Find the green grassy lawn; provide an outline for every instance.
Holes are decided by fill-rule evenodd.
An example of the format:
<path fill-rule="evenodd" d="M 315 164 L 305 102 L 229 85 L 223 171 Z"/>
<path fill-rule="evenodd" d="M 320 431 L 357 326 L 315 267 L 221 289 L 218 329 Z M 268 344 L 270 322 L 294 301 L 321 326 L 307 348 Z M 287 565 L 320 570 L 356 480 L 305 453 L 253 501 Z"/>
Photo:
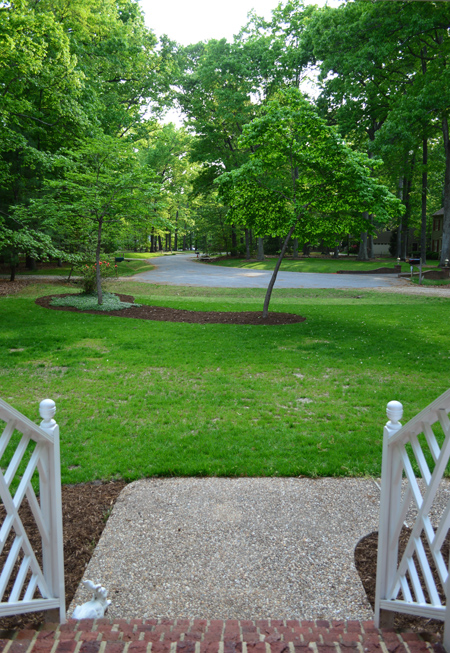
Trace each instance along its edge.
<path fill-rule="evenodd" d="M 323 259 L 310 257 L 302 259 L 295 260 L 291 258 L 284 259 L 281 266 L 281 270 L 295 272 L 334 273 L 340 270 L 372 270 L 382 267 L 392 267 L 397 264 L 397 259 L 381 259 L 377 261 L 358 261 L 354 258 L 342 257 L 338 259 Z M 254 261 L 247 262 L 246 259 L 222 259 L 211 264 L 221 266 L 268 270 L 273 270 L 277 260 L 276 258 L 270 258 L 262 262 Z M 402 263 L 402 272 L 410 272 L 410 265 L 407 263 Z M 428 267 L 434 266 L 434 262 L 428 265 Z"/>
<path fill-rule="evenodd" d="M 427 286 L 446 286 L 450 285 L 450 279 L 444 279 L 438 280 L 428 279 L 424 278 L 422 281 L 422 285 Z M 417 277 L 413 277 L 411 281 L 415 284 L 419 286 L 419 278 Z"/>
<path fill-rule="evenodd" d="M 132 276 L 137 273 L 143 272 L 154 269 L 154 265 L 148 264 L 141 259 L 145 257 L 138 256 L 134 261 L 124 261 L 117 264 L 117 268 L 118 276 Z M 70 272 L 70 266 L 65 266 L 60 268 L 57 267 L 53 268 L 43 268 L 36 270 L 21 270 L 17 276 L 23 275 L 32 276 L 46 275 L 58 277 L 68 277 Z"/>
<path fill-rule="evenodd" d="M 34 304 L 36 296 L 70 291 L 66 286 L 30 285 L 19 294 L 0 299 L 0 396 L 38 423 L 38 402 L 47 396 L 55 400 L 61 433 L 63 483 L 119 478 L 130 480 L 158 475 L 308 475 L 379 475 L 386 403 L 395 398 L 405 405 L 405 422 L 450 386 L 450 300 L 365 291 L 285 289 L 274 290 L 271 309 L 305 315 L 306 322 L 289 326 L 260 326 L 206 325 L 158 322 L 48 310 Z M 123 281 L 115 289 L 136 296 L 136 301 L 193 310 L 261 310 L 264 289 L 211 289 L 149 285 Z"/>

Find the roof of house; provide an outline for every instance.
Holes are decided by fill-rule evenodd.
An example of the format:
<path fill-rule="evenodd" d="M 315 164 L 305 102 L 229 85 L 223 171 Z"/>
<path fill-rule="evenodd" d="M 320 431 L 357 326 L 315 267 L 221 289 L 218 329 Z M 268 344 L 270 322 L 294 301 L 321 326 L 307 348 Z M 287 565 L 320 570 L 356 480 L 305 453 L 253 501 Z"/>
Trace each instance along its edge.
<path fill-rule="evenodd" d="M 436 217 L 440 216 L 444 214 L 444 208 L 442 208 L 440 209 L 433 214 L 432 217 Z"/>

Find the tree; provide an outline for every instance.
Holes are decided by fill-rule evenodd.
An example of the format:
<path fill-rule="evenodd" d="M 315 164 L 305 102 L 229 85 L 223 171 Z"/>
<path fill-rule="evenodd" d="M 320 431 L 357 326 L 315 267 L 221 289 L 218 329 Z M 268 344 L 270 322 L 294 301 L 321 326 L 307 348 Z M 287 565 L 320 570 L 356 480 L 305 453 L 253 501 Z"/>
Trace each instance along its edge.
<path fill-rule="evenodd" d="M 387 189 L 372 177 L 372 168 L 378 164 L 366 156 L 352 150 L 344 143 L 335 130 L 319 117 L 313 106 L 293 87 L 280 92 L 263 108 L 261 116 L 245 128 L 239 146 L 253 149 L 249 161 L 238 169 L 219 178 L 222 196 L 231 207 L 231 220 L 252 226 L 257 234 L 268 233 L 284 237 L 284 242 L 265 297 L 262 317 L 267 317 L 270 299 L 275 280 L 291 236 L 306 237 L 321 230 L 332 234 L 350 232 L 364 225 L 363 212 L 368 210 L 382 220 L 386 220 L 400 210 L 401 204 Z"/>
<path fill-rule="evenodd" d="M 119 143 L 113 137 L 104 136 L 96 138 L 87 139 L 74 151 L 55 157 L 55 166 L 60 172 L 60 177 L 46 182 L 42 198 L 32 201 L 28 209 L 21 211 L 22 219 L 26 219 L 26 215 L 46 217 L 54 226 L 68 230 L 76 230 L 85 234 L 95 252 L 98 303 L 102 305 L 102 296 L 100 262 L 104 232 L 112 229 L 116 232 L 131 223 L 140 223 L 154 219 L 152 210 L 153 202 L 159 190 L 153 176 L 138 164 L 133 148 L 125 142 Z"/>

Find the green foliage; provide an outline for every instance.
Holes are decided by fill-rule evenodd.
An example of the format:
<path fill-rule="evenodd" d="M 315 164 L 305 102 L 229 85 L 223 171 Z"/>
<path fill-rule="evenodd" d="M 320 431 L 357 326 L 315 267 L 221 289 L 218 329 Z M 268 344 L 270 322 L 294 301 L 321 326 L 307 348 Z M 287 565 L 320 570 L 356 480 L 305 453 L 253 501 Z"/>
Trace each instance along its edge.
<path fill-rule="evenodd" d="M 291 227 L 295 227 L 294 235 L 305 242 L 318 235 L 355 232 L 363 224 L 361 216 L 362 211 L 369 211 L 377 216 L 379 221 L 387 221 L 400 210 L 401 204 L 387 189 L 372 178 L 372 168 L 380 164 L 351 150 L 325 121 L 318 116 L 314 108 L 295 87 L 281 92 L 268 102 L 262 115 L 245 128 L 240 143 L 242 147 L 254 148 L 249 161 L 236 171 L 224 175 L 218 180 L 223 198 L 231 207 L 231 220 L 252 226 L 257 234 L 286 235 Z"/>
<path fill-rule="evenodd" d="M 107 312 L 114 310 L 121 310 L 135 306 L 141 306 L 138 304 L 133 304 L 129 302 L 124 302 L 120 300 L 118 296 L 112 293 L 106 292 L 103 293 L 103 303 L 99 306 L 97 295 L 92 291 L 87 291 L 82 294 L 72 295 L 61 298 L 53 298 L 51 301 L 51 305 L 56 306 L 67 306 L 74 307 L 80 310 L 98 310 Z M 94 283 L 94 291 L 95 289 L 95 281 Z"/>
<path fill-rule="evenodd" d="M 80 277 L 79 282 L 83 289 L 84 293 L 89 295 L 94 293 L 97 285 L 97 263 L 83 263 L 75 268 L 75 272 L 76 276 Z M 100 270 L 100 277 L 102 285 L 103 285 L 105 281 L 118 276 L 118 266 L 105 260 L 99 262 Z"/>

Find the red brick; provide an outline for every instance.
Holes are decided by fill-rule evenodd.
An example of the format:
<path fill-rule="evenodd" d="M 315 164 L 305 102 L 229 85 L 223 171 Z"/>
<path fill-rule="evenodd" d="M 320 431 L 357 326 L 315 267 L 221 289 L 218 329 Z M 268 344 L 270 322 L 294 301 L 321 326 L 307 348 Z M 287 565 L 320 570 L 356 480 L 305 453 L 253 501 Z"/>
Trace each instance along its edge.
<path fill-rule="evenodd" d="M 32 640 L 37 632 L 34 630 L 29 629 L 25 629 L 23 630 L 19 630 L 17 633 L 15 640 L 19 640 L 23 639 Z"/>
<path fill-rule="evenodd" d="M 264 641 L 270 644 L 281 641 L 281 635 L 277 633 L 274 633 L 265 637 Z"/>
<path fill-rule="evenodd" d="M 157 633 L 153 632 L 145 632 L 144 635 L 144 642 L 150 642 L 154 643 L 155 642 L 159 642 L 160 640 L 161 635 Z"/>
<path fill-rule="evenodd" d="M 131 632 L 123 632 L 122 635 L 122 641 L 127 642 L 139 640 L 140 634 L 141 633 L 135 632 L 137 633 Z"/>
<path fill-rule="evenodd" d="M 60 641 L 57 645 L 56 649 L 56 653 L 73 653 L 78 643 L 74 640 L 63 640 L 65 641 Z"/>
<path fill-rule="evenodd" d="M 31 641 L 32 640 L 24 640 L 26 639 L 18 641 L 13 641 L 9 650 L 13 653 L 26 653 L 27 650 L 30 645 Z"/>
<path fill-rule="evenodd" d="M 330 624 L 329 621 L 325 620 L 316 620 L 316 627 L 319 628 L 324 628 L 328 629 L 330 628 Z"/>
<path fill-rule="evenodd" d="M 309 642 L 305 642 L 294 642 L 294 646 L 296 653 L 304 653 L 306 648 L 310 647 L 309 646 Z"/>
<path fill-rule="evenodd" d="M 170 642 L 160 642 L 159 641 L 152 643 L 151 649 L 152 653 L 169 653 L 170 649 Z"/>
<path fill-rule="evenodd" d="M 32 653 L 50 653 L 54 643 L 53 641 L 37 640 L 36 640 L 32 649 Z M 4 649 L 0 648 L 0 652 Z"/>
<path fill-rule="evenodd" d="M 288 645 L 284 642 L 272 642 L 270 646 L 271 649 L 271 653 L 283 653 L 288 650 Z"/>
<path fill-rule="evenodd" d="M 330 623 L 332 624 L 332 628 L 336 628 L 342 630 L 344 630 L 346 626 L 346 622 L 343 620 L 334 620 Z"/>
<path fill-rule="evenodd" d="M 253 642 L 251 643 L 247 643 L 247 649 L 248 651 L 252 651 L 252 653 L 265 653 L 266 647 L 264 642 Z"/>
<path fill-rule="evenodd" d="M 196 646 L 195 642 L 182 641 L 177 643 L 177 652 L 182 653 L 195 653 L 195 646 Z"/>
<path fill-rule="evenodd" d="M 140 633 L 143 632 L 154 632 L 155 625 L 148 623 L 143 623 L 145 624 L 138 625 L 136 630 Z"/>
<path fill-rule="evenodd" d="M 363 628 L 365 632 L 378 632 L 378 629 L 376 628 L 373 620 L 368 620 L 370 621 L 362 621 L 361 623 Z"/>
<path fill-rule="evenodd" d="M 154 618 L 151 618 L 143 620 L 143 625 L 156 625 L 158 624 L 158 620 Z"/>
<path fill-rule="evenodd" d="M 362 632 L 361 622 L 356 620 L 351 620 L 347 621 L 347 632 Z"/>
<path fill-rule="evenodd" d="M 363 644 L 364 652 L 367 653 L 379 653 L 380 649 L 381 651 L 380 644 L 372 643 L 371 643 L 367 645 Z"/>
<path fill-rule="evenodd" d="M 109 642 L 109 640 L 106 644 L 105 649 L 105 653 L 122 653 L 123 650 L 125 645 L 121 642 Z"/>
<path fill-rule="evenodd" d="M 315 625 L 314 621 L 303 620 L 300 622 L 301 628 L 311 628 L 311 629 L 315 627 Z"/>
<path fill-rule="evenodd" d="M 255 625 L 261 629 L 265 629 L 270 628 L 268 620 L 256 620 L 255 623 Z"/>
<path fill-rule="evenodd" d="M 130 645 L 128 650 L 133 652 L 134 653 L 146 653 L 148 643 L 139 641 L 132 641 Z"/>
<path fill-rule="evenodd" d="M 237 643 L 232 642 L 228 642 L 226 647 L 224 643 L 224 653 L 241 653 L 242 651 L 242 643 L 240 642 L 235 642 Z"/>
<path fill-rule="evenodd" d="M 404 645 L 399 642 L 396 642 L 393 641 L 389 642 L 385 642 L 385 645 L 389 652 L 390 653 L 406 653 L 407 650 Z"/>
<path fill-rule="evenodd" d="M 414 653 L 424 653 L 429 650 L 428 649 L 426 642 L 422 641 L 410 641 L 412 642 L 408 642 L 408 646 L 411 652 Z"/>
<path fill-rule="evenodd" d="M 133 618 L 135 619 L 130 619 L 130 625 L 142 625 L 143 621 L 143 619 L 141 618 Z"/>
<path fill-rule="evenodd" d="M 80 636 L 79 641 L 88 642 L 96 642 L 100 634 L 94 631 L 94 632 L 87 631 L 89 632 L 83 632 Z"/>
<path fill-rule="evenodd" d="M 0 653 L 1 653 L 6 646 L 7 645 L 9 644 L 10 640 L 10 639 L 5 638 L 1 638 L 0 641 Z"/>
<path fill-rule="evenodd" d="M 177 619 L 176 622 L 177 627 L 182 627 L 187 628 L 190 624 L 190 620 L 188 619 Z"/>
<path fill-rule="evenodd" d="M 256 633 L 243 633 L 242 637 L 242 641 L 245 641 L 247 644 L 247 649 L 251 644 L 252 646 L 258 643 L 263 644 L 264 643 L 260 641 L 259 635 Z"/>
<path fill-rule="evenodd" d="M 117 631 L 110 631 L 108 632 L 103 634 L 102 639 L 104 641 L 111 642 L 115 642 L 119 640 L 121 636 L 121 633 Z"/>
<path fill-rule="evenodd" d="M 318 644 L 317 643 L 317 647 L 318 653 L 336 653 L 336 648 L 334 645 L 328 646 L 330 645 Z"/>
<path fill-rule="evenodd" d="M 401 633 L 401 637 L 404 641 L 411 642 L 416 642 L 420 641 L 419 637 L 417 633 L 409 632 L 403 632 Z"/>
<path fill-rule="evenodd" d="M 55 637 L 55 631 L 45 629 L 38 632 L 38 640 L 40 640 L 53 641 Z"/>
<path fill-rule="evenodd" d="M 208 641 L 204 641 L 200 643 L 200 649 L 201 653 L 218 653 L 219 646 L 219 642 L 215 641 L 216 642 Z"/>
<path fill-rule="evenodd" d="M 340 641 L 344 644 L 355 644 L 360 641 L 360 637 L 358 633 L 354 632 L 355 633 L 342 633 L 340 636 Z M 372 640 L 378 642 L 378 636 L 371 637 L 365 636 L 364 642 L 372 643 Z"/>
<path fill-rule="evenodd" d="M 293 619 L 289 620 L 286 620 L 286 626 L 292 628 L 301 626 L 299 620 Z"/>
<path fill-rule="evenodd" d="M 276 627 L 276 628 L 284 626 L 284 624 L 283 620 L 278 620 L 272 619 L 270 620 L 271 626 L 272 627 Z"/>
<path fill-rule="evenodd" d="M 91 631 L 94 623 L 94 619 L 81 619 L 83 620 L 79 620 L 77 630 L 80 631 Z"/>
<path fill-rule="evenodd" d="M 194 628 L 197 630 L 203 630 L 206 628 L 207 624 L 207 620 L 205 619 L 194 619 L 192 626 L 193 630 Z"/>
<path fill-rule="evenodd" d="M 96 641 L 83 641 L 80 648 L 80 653 L 98 653 L 101 643 Z"/>

